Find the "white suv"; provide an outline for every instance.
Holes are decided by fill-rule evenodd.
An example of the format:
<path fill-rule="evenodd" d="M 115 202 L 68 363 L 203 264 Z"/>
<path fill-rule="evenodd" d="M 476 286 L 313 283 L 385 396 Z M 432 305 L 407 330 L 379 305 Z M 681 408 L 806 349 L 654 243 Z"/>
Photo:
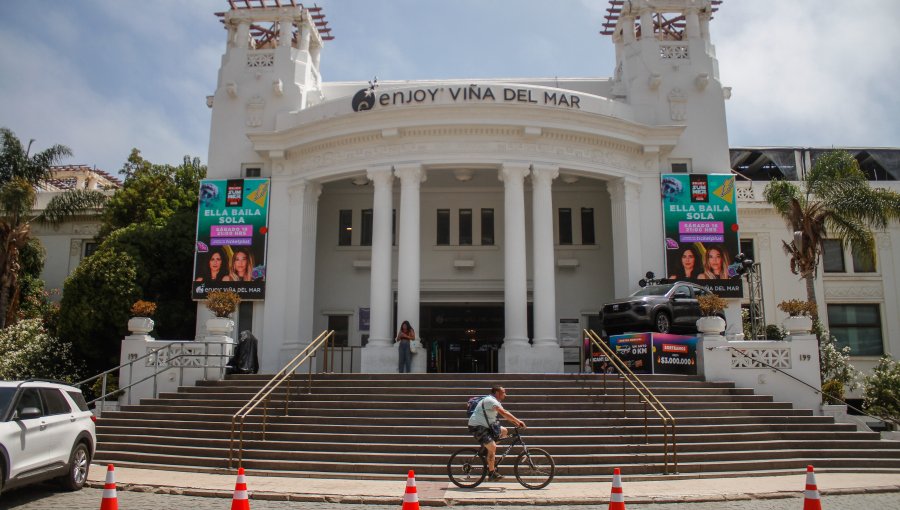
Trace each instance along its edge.
<path fill-rule="evenodd" d="M 57 479 L 64 489 L 79 490 L 84 486 L 96 445 L 95 418 L 89 410 L 80 389 L 61 383 L 32 380 L 0 383 L 0 490 L 49 479 Z"/>

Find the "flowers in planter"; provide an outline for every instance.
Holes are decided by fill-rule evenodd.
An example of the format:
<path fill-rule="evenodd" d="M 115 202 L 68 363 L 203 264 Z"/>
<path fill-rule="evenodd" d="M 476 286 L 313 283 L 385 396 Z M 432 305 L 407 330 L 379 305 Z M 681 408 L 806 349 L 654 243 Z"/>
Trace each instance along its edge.
<path fill-rule="evenodd" d="M 795 299 L 785 300 L 777 304 L 777 308 L 792 317 L 797 317 L 801 316 L 812 317 L 816 314 L 816 305 L 814 302 Z"/>
<path fill-rule="evenodd" d="M 228 318 L 236 309 L 241 300 L 238 294 L 232 291 L 208 291 L 207 296 L 206 306 L 216 317 L 223 318 Z"/>
<path fill-rule="evenodd" d="M 130 312 L 132 317 L 152 317 L 155 313 L 157 309 L 157 306 L 154 302 L 142 300 L 138 300 L 131 306 Z"/>
<path fill-rule="evenodd" d="M 718 316 L 724 313 L 724 310 L 727 306 L 727 301 L 714 293 L 708 293 L 710 294 L 705 294 L 698 297 L 698 303 L 702 315 L 706 317 Z"/>
<path fill-rule="evenodd" d="M 820 348 L 820 373 L 822 382 L 823 402 L 831 404 L 841 404 L 845 394 L 845 389 L 853 390 L 859 386 L 859 373 L 850 363 L 850 347 L 846 346 L 842 348 L 838 347 L 836 338 L 825 331 L 822 336 Z"/>

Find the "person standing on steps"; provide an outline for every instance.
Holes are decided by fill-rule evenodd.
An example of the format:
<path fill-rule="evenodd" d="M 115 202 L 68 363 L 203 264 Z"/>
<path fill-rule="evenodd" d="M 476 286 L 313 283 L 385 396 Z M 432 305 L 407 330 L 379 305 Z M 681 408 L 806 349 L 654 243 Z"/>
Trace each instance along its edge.
<path fill-rule="evenodd" d="M 488 479 L 494 481 L 503 480 L 503 476 L 495 470 L 496 440 L 508 437 L 508 428 L 500 426 L 499 417 L 503 417 L 519 428 L 526 428 L 525 422 L 518 419 L 511 413 L 505 410 L 501 404 L 508 394 L 502 385 L 496 384 L 491 387 L 491 394 L 481 399 L 475 408 L 468 422 L 468 428 L 475 438 L 487 450 Z"/>
<path fill-rule="evenodd" d="M 407 320 L 402 323 L 396 339 L 399 343 L 398 347 L 399 357 L 399 373 L 411 373 L 411 360 L 412 356 L 411 347 L 411 342 L 415 340 L 415 331 Z"/>

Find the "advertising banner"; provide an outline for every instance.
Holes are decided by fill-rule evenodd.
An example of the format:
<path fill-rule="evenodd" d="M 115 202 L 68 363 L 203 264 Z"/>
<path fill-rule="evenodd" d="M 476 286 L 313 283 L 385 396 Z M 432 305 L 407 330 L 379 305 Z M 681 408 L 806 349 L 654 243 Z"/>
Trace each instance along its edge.
<path fill-rule="evenodd" d="M 703 286 L 722 297 L 743 297 L 742 279 L 736 273 L 738 264 L 733 261 L 740 250 L 734 176 L 730 174 L 662 174 L 661 179 L 661 193 L 665 241 L 666 276 L 670 280 L 690 281 Z"/>
<path fill-rule="evenodd" d="M 610 336 L 610 346 L 622 361 L 636 374 L 648 374 L 652 373 L 651 341 L 651 333 L 633 333 L 629 334 L 617 335 Z"/>
<path fill-rule="evenodd" d="M 697 375 L 697 347 L 698 337 L 656 333 L 652 333 L 653 359 L 653 373 L 659 374 Z"/>
<path fill-rule="evenodd" d="M 263 178 L 251 179 L 203 180 L 200 187 L 192 296 L 196 300 L 205 299 L 209 290 L 231 290 L 239 294 L 242 300 L 262 300 L 265 296 L 267 231 L 270 181 Z"/>

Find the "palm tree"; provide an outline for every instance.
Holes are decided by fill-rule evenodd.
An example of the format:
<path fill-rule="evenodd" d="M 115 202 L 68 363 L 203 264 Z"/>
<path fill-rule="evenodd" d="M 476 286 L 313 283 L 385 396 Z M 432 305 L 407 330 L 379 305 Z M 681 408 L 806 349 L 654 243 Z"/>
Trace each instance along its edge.
<path fill-rule="evenodd" d="M 882 230 L 893 220 L 900 219 L 900 194 L 891 190 L 872 188 L 854 157 L 846 151 L 833 151 L 820 156 L 799 186 L 793 182 L 777 180 L 770 182 L 765 189 L 764 197 L 784 219 L 793 236 L 793 241 L 783 243 L 784 250 L 790 257 L 790 270 L 805 280 L 808 300 L 816 303 L 814 282 L 826 237 L 837 238 L 864 254 L 874 255 L 874 238 L 873 229 Z"/>
<path fill-rule="evenodd" d="M 103 204 L 106 198 L 102 192 L 94 190 L 70 190 L 56 196 L 50 200 L 42 213 L 32 216 L 37 195 L 36 188 L 51 177 L 51 166 L 66 156 L 71 156 L 71 149 L 62 145 L 55 145 L 41 152 L 30 154 L 32 139 L 26 149 L 10 129 L 0 128 L 1 143 L 0 150 L 0 327 L 4 327 L 14 318 L 16 297 L 19 289 L 18 280 L 20 273 L 20 251 L 31 238 L 31 224 L 35 220 L 52 224 L 57 224 L 66 218 Z"/>

